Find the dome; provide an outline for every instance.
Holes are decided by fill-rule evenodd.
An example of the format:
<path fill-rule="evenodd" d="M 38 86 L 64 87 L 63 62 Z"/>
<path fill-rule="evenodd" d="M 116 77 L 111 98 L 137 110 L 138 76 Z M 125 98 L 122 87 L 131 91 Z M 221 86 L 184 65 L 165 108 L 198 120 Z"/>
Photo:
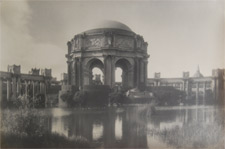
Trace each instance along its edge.
<path fill-rule="evenodd" d="M 195 78 L 204 77 L 201 73 L 199 67 L 199 65 L 196 72 L 193 76 Z"/>
<path fill-rule="evenodd" d="M 133 32 L 132 31 L 127 25 L 126 25 L 122 23 L 117 21 L 105 20 L 103 21 L 102 21 L 94 25 L 92 28 L 95 29 L 105 28 L 110 29 L 119 29 L 129 31 Z"/>

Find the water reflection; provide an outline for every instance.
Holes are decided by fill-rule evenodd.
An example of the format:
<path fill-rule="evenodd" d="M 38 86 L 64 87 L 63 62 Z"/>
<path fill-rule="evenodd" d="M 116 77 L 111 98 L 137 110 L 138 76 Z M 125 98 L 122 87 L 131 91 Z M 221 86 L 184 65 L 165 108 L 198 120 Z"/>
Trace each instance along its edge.
<path fill-rule="evenodd" d="M 147 116 L 143 114 L 143 107 L 139 106 L 134 107 L 124 107 L 123 110 L 118 111 L 118 109 L 114 108 L 103 109 L 95 110 L 91 109 L 83 110 L 72 110 L 54 109 L 51 119 L 51 132 L 57 133 L 65 136 L 69 138 L 75 136 L 84 138 L 90 141 L 99 142 L 103 144 L 103 147 L 113 147 L 117 148 L 121 147 L 132 148 L 163 148 L 167 146 L 165 141 L 161 139 L 157 132 L 164 130 L 169 130 L 175 128 L 182 128 L 196 122 L 198 123 L 200 127 L 208 124 L 217 123 L 222 125 L 219 120 L 223 119 L 219 112 L 217 108 L 210 107 L 192 108 L 182 108 L 168 109 L 158 108 L 155 115 Z M 61 114 L 56 114 L 56 111 L 60 111 Z"/>
<path fill-rule="evenodd" d="M 115 122 L 115 136 L 116 140 L 121 140 L 122 138 L 122 117 L 121 117 L 117 115 Z"/>
<path fill-rule="evenodd" d="M 52 119 L 52 127 L 51 132 L 61 134 L 59 135 L 63 135 L 67 137 L 68 137 L 68 126 L 67 128 L 64 122 L 63 122 L 61 117 L 56 117 Z"/>

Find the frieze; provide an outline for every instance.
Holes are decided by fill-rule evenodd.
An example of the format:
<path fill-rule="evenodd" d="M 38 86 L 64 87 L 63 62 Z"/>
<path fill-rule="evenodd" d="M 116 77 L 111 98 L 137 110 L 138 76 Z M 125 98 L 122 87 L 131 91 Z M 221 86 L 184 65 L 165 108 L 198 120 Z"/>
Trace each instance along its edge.
<path fill-rule="evenodd" d="M 93 37 L 90 37 L 86 38 L 86 39 L 85 43 L 87 44 L 85 44 L 87 48 L 90 48 L 101 47 L 104 40 L 104 38 L 100 36 L 96 37 L 97 36 Z"/>
<path fill-rule="evenodd" d="M 117 36 L 116 39 L 115 43 L 115 47 L 127 49 L 133 49 L 134 45 L 134 40 L 131 38 L 123 36 Z"/>

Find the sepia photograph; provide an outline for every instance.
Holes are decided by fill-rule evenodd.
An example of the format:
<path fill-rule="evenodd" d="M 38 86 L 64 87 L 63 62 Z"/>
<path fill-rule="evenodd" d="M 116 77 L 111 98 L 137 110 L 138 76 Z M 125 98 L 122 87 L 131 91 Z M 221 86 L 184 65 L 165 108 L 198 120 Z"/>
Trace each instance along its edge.
<path fill-rule="evenodd" d="M 116 149 L 123 148 L 130 149 L 134 148 L 165 149 L 225 149 L 225 7 L 225 0 L 219 0 L 0 0 L 0 148 L 111 148 Z"/>

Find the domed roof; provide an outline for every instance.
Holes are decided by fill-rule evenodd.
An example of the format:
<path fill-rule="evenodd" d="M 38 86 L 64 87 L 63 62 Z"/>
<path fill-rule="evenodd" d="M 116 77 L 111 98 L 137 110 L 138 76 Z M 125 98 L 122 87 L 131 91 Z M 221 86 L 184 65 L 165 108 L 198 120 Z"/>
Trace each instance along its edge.
<path fill-rule="evenodd" d="M 106 20 L 102 21 L 94 25 L 93 28 L 94 29 L 106 28 L 109 29 L 109 28 L 112 29 L 119 29 L 128 31 L 132 31 L 128 26 L 120 22 L 116 21 L 109 20 Z"/>
<path fill-rule="evenodd" d="M 199 65 L 196 72 L 193 76 L 193 77 L 197 78 L 201 77 L 205 77 L 201 74 L 199 67 Z"/>

